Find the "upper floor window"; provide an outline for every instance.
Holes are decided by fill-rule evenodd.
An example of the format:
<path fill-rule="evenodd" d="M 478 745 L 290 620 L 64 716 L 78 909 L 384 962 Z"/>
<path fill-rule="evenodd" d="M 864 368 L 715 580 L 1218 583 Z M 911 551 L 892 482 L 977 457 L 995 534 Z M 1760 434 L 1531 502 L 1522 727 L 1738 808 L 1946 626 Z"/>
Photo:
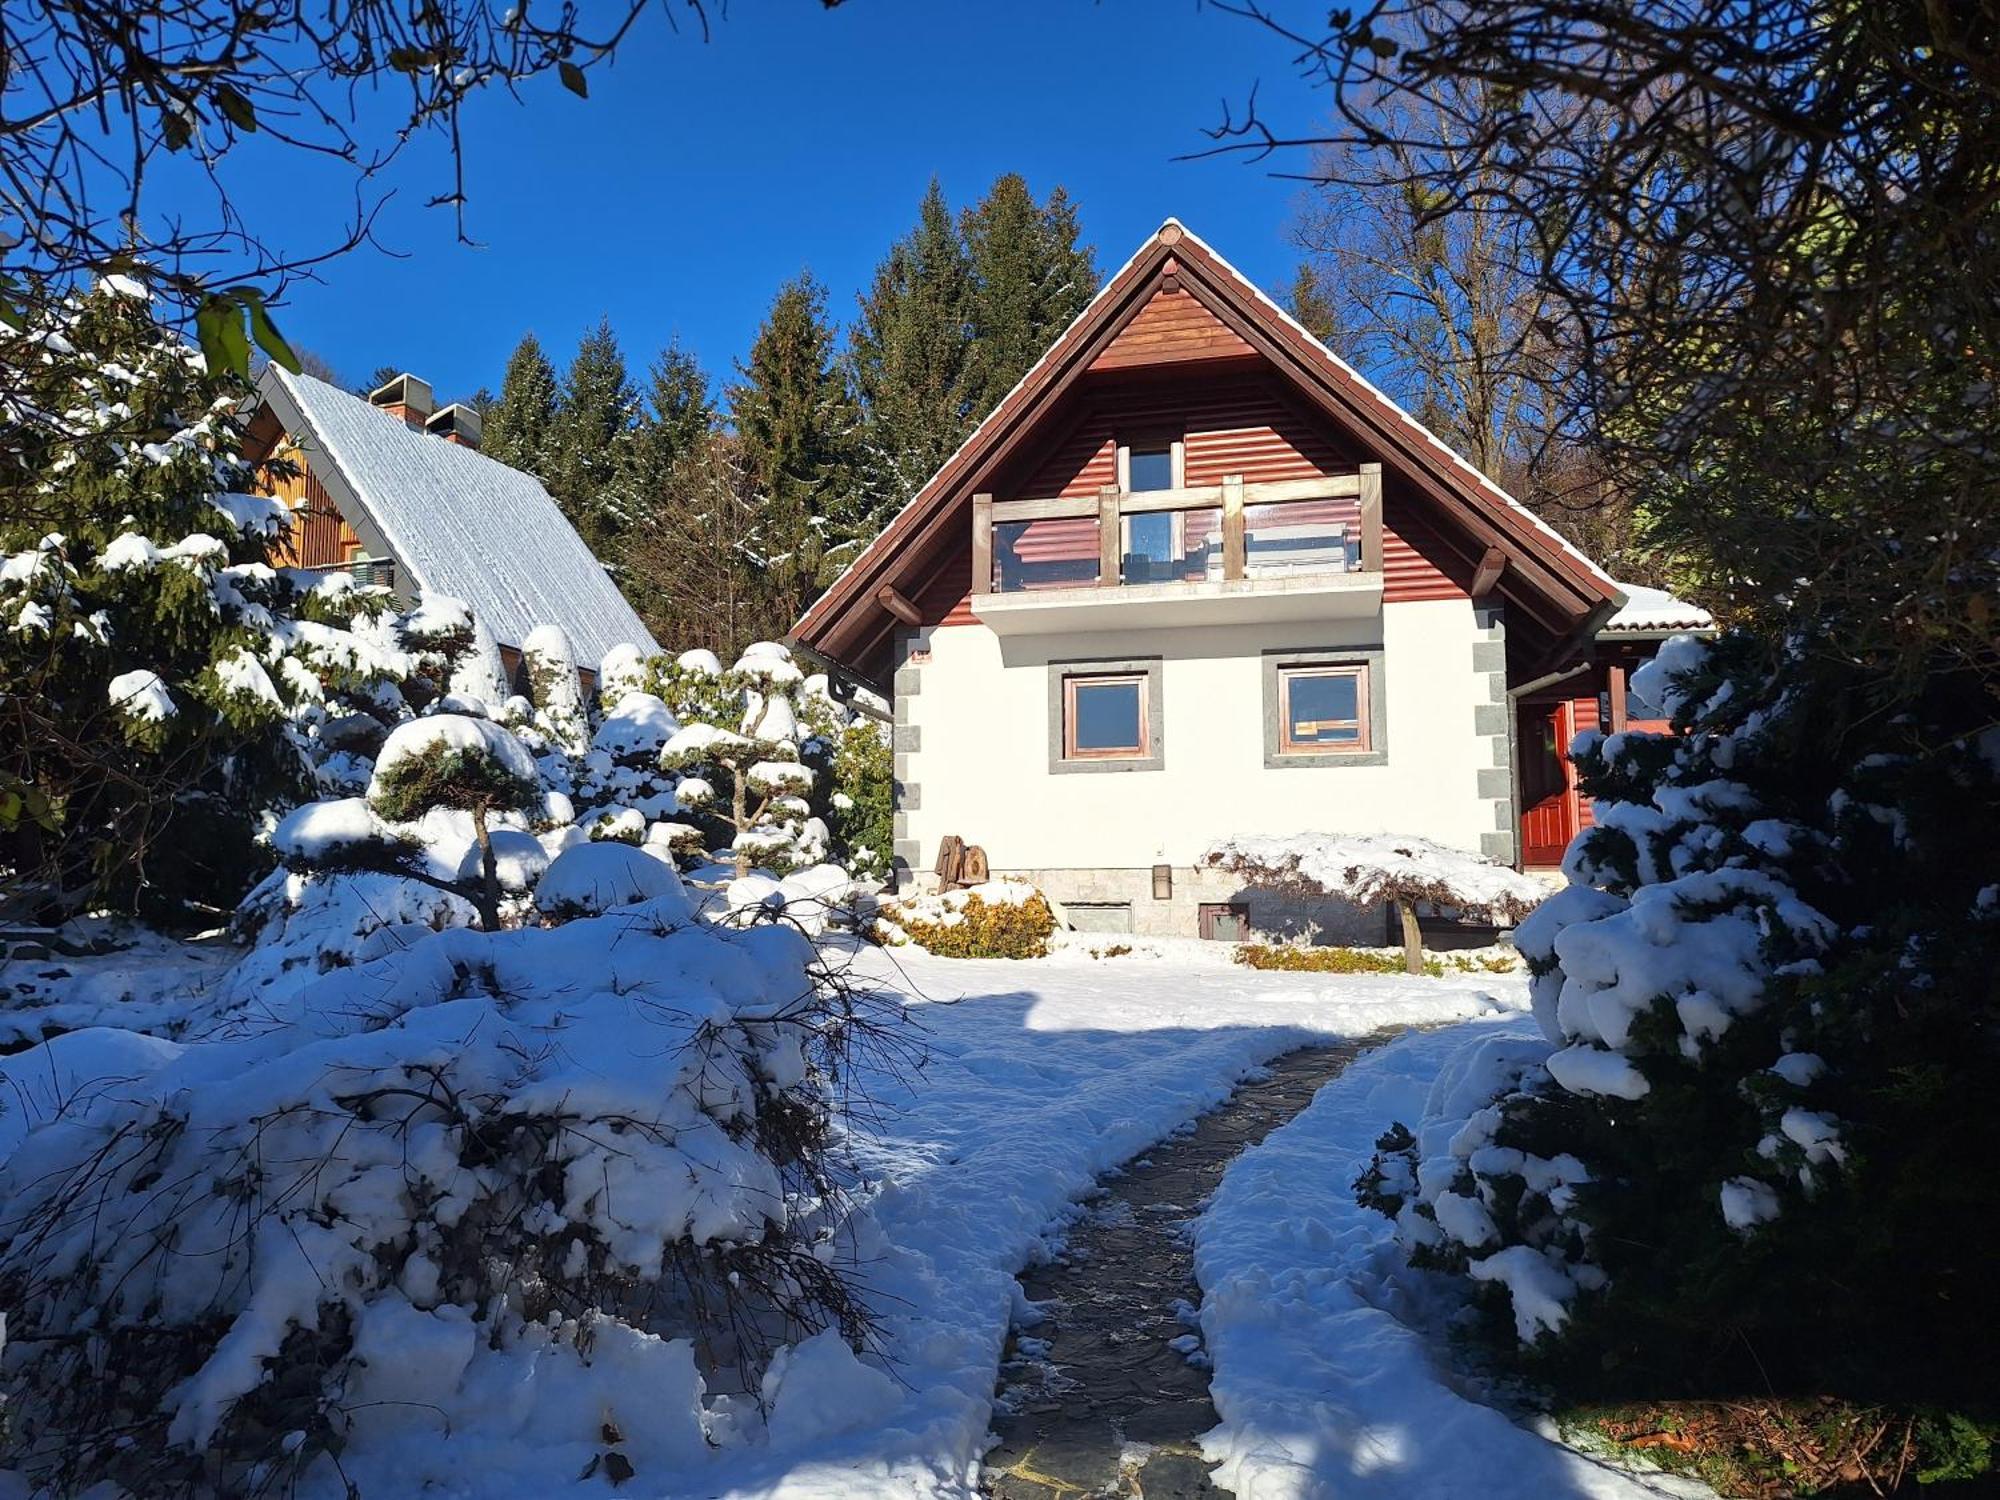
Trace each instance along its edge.
<path fill-rule="evenodd" d="M 1148 731 L 1147 678 L 1144 674 L 1071 676 L 1064 680 L 1064 756 L 1069 759 L 1143 759 L 1151 754 Z"/>
<path fill-rule="evenodd" d="M 1127 450 L 1127 481 L 1124 487 L 1128 492 L 1149 492 L 1179 488 L 1175 469 L 1173 445 L 1165 443 L 1144 446 L 1134 445 Z"/>
<path fill-rule="evenodd" d="M 1118 447 L 1118 488 L 1129 494 L 1145 494 L 1151 490 L 1177 490 L 1182 487 L 1182 445 L 1165 438 L 1131 443 Z"/>
<path fill-rule="evenodd" d="M 1317 666 L 1292 666 L 1279 668 L 1280 714 L 1279 754 L 1316 754 L 1369 751 L 1370 747 L 1368 668 L 1365 664 Z"/>

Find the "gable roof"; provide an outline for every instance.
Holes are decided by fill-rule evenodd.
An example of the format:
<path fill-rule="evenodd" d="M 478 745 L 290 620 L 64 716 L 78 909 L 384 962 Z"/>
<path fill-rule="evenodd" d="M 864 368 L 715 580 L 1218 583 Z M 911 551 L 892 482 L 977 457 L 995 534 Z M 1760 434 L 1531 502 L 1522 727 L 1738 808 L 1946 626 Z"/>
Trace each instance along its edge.
<path fill-rule="evenodd" d="M 972 494 L 986 486 L 1016 445 L 1061 395 L 1091 370 L 1147 364 L 1147 321 L 1201 319 L 1212 326 L 1193 358 L 1260 355 L 1320 410 L 1354 432 L 1375 454 L 1451 515 L 1479 545 L 1499 548 L 1509 562 L 1500 587 L 1561 629 L 1578 630 L 1623 602 L 1623 590 L 1608 574 L 1314 337 L 1273 300 L 1176 219 L 1169 219 L 1126 263 L 936 473 L 795 625 L 793 638 L 820 653 L 852 666 L 886 628 L 875 596 L 884 585 L 898 583 L 898 561 L 915 558 L 948 526 L 967 523 Z M 1160 301 L 1190 299 L 1178 313 Z"/>
<path fill-rule="evenodd" d="M 538 625 L 559 625 L 569 637 L 580 666 L 594 670 L 611 647 L 628 642 L 650 653 L 659 649 L 639 617 L 538 480 L 463 445 L 412 428 L 369 402 L 309 376 L 289 374 L 272 364 L 259 379 L 260 397 L 304 453 L 317 478 L 344 513 L 377 531 L 419 589 L 462 599 L 499 642 L 517 648 Z"/>

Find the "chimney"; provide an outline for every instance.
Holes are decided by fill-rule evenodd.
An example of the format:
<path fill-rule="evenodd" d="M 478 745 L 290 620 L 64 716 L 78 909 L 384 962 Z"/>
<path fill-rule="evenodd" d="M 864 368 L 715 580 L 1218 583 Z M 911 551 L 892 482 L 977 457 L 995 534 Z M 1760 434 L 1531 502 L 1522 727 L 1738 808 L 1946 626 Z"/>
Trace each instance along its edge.
<path fill-rule="evenodd" d="M 425 430 L 452 443 L 477 449 L 481 446 L 483 430 L 482 418 L 477 410 L 463 403 L 451 403 L 435 412 L 424 423 Z"/>
<path fill-rule="evenodd" d="M 370 394 L 369 402 L 412 428 L 421 428 L 432 413 L 435 395 L 428 383 L 408 373 L 396 376 Z"/>

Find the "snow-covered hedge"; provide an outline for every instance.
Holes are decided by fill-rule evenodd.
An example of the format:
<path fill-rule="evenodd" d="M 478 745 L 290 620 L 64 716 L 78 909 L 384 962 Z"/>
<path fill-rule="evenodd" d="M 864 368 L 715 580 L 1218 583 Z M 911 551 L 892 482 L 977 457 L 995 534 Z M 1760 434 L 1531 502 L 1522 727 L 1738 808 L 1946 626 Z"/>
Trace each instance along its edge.
<path fill-rule="evenodd" d="M 881 1380 L 846 1352 L 867 1321 L 836 1267 L 844 1208 L 830 1163 L 830 1082 L 863 1019 L 796 930 L 769 921 L 740 929 L 701 920 L 669 868 L 620 845 L 584 845 L 565 857 L 630 855 L 663 875 L 651 900 L 550 929 L 437 932 L 331 974 L 267 1008 L 243 1037 L 116 1058 L 125 1081 L 26 1136 L 0 1173 L 0 1304 L 7 1310 L 5 1461 L 55 1493 L 76 1493 L 107 1479 L 129 1494 L 339 1491 L 341 1475 L 374 1474 L 368 1495 L 396 1493 L 398 1435 L 490 1437 L 669 1486 L 678 1466 L 755 1429 L 772 1350 L 830 1329 L 835 1343 L 805 1345 L 853 1381 Z M 460 1446 L 469 1463 L 504 1459 L 477 1439 Z"/>
<path fill-rule="evenodd" d="M 1993 1225 L 1990 1167 L 2000 1155 L 2000 1124 L 1981 1099 L 2000 1060 L 2000 898 L 1992 852 L 2000 835 L 2000 733 L 1951 687 L 1893 719 L 1863 713 L 1837 651 L 1794 640 L 1774 660 L 1750 639 L 1672 642 L 1634 685 L 1672 710 L 1683 733 L 1581 736 L 1573 751 L 1597 818 L 1566 856 L 1567 886 L 1517 928 L 1549 1054 L 1445 1142 L 1391 1132 L 1362 1192 L 1397 1219 L 1404 1243 L 1420 1262 L 1464 1271 L 1490 1297 L 1497 1324 L 1534 1347 L 1531 1364 L 1586 1391 L 1798 1377 L 1822 1387 L 1880 1378 L 1899 1363 L 1913 1380 L 1948 1347 L 1979 1358 L 1967 1329 L 2000 1323 L 1992 1278 L 1974 1267 Z"/>

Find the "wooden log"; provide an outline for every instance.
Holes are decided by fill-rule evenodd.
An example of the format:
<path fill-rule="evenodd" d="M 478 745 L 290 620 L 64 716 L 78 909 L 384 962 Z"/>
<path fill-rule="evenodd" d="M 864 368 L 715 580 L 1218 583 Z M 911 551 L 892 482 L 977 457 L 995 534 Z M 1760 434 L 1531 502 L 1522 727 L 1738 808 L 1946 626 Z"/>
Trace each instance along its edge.
<path fill-rule="evenodd" d="M 1489 546 L 1482 556 L 1475 572 L 1470 591 L 1471 597 L 1478 599 L 1490 593 L 1497 584 L 1507 565 L 1507 554 L 1498 546 Z"/>
<path fill-rule="evenodd" d="M 914 626 L 921 624 L 921 614 L 915 604 L 892 585 L 884 585 L 876 592 L 876 600 L 887 611 L 906 624 Z"/>

